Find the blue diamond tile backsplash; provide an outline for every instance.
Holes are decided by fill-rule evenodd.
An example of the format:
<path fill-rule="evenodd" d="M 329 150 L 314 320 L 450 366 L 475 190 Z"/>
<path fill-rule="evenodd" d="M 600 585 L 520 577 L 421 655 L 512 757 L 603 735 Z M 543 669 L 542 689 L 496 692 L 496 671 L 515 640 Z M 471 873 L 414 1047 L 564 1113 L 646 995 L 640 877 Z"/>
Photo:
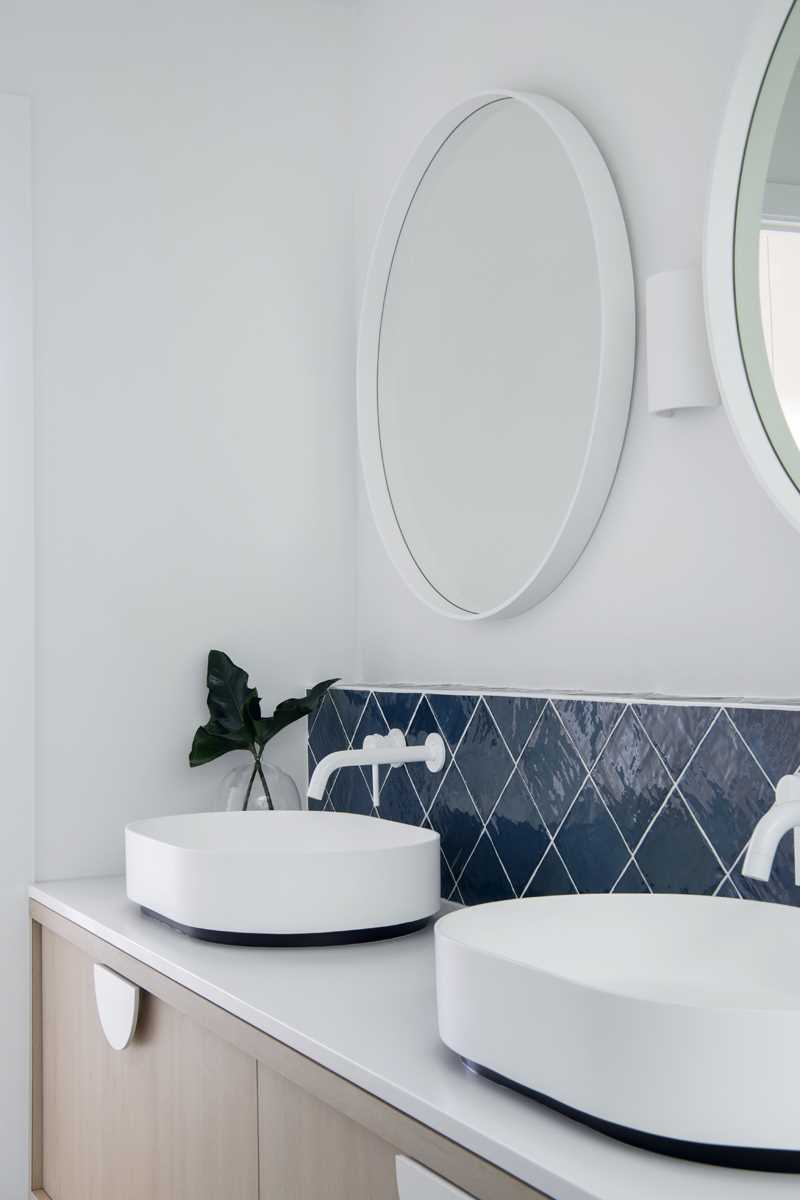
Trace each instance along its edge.
<path fill-rule="evenodd" d="M 781 843 L 770 883 L 755 882 L 740 875 L 744 851 L 754 825 L 773 800 L 777 779 L 800 768 L 800 709 L 474 693 L 344 688 L 331 690 L 311 724 L 308 737 L 309 774 L 324 754 L 361 744 L 366 734 L 401 728 L 409 744 L 420 743 L 428 732 L 441 732 L 448 750 L 444 770 L 432 775 L 423 764 L 381 770 L 380 810 L 373 810 L 369 772 L 348 768 L 332 775 L 320 807 L 432 827 L 441 835 L 442 896 L 466 905 L 505 898 L 581 892 L 682 892 L 799 903 L 788 839 Z"/>

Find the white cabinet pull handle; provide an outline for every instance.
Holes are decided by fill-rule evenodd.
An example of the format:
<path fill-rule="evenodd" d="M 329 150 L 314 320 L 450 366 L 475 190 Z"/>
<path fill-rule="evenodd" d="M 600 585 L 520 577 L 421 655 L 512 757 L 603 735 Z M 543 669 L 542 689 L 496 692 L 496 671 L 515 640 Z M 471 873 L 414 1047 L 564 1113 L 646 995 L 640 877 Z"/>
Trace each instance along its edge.
<path fill-rule="evenodd" d="M 94 978 L 96 1005 L 102 1029 L 109 1044 L 113 1049 L 122 1050 L 128 1045 L 134 1036 L 138 1019 L 140 999 L 140 988 L 103 965 L 94 964 Z"/>
<path fill-rule="evenodd" d="M 473 1198 L 447 1181 L 406 1157 L 398 1155 L 395 1161 L 399 1200 L 475 1200 Z"/>

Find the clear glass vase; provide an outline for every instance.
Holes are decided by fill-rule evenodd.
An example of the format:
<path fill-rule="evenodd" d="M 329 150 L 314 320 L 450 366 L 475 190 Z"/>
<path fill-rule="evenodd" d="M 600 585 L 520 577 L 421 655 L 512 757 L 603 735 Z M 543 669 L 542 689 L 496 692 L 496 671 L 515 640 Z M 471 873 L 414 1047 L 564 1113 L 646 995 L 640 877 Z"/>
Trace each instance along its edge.
<path fill-rule="evenodd" d="M 289 811 L 299 811 L 302 807 L 300 794 L 292 777 L 275 765 L 262 761 L 261 766 L 274 810 Z M 253 765 L 251 761 L 234 769 L 222 779 L 222 791 L 224 807 L 228 811 L 241 811 L 244 807 L 247 790 L 253 770 Z M 269 810 L 270 806 L 266 797 L 263 783 L 257 773 L 251 789 L 247 806 L 248 811 Z"/>

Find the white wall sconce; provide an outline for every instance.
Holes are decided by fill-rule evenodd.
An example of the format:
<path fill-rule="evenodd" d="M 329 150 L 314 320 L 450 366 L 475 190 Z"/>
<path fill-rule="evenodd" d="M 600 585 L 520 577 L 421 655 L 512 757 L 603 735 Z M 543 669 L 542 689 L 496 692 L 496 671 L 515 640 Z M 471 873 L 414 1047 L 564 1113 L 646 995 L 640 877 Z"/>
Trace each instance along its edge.
<path fill-rule="evenodd" d="M 720 400 L 707 342 L 701 276 L 698 265 L 662 272 L 648 277 L 646 287 L 646 342 L 648 405 L 650 413 L 669 416 L 682 409 L 718 407 Z"/>

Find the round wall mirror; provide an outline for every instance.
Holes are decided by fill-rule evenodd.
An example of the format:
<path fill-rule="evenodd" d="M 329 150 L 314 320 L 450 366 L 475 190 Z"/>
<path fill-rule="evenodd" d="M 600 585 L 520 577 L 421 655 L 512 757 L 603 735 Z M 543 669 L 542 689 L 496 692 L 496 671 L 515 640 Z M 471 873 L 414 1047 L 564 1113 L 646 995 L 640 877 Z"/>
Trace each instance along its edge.
<path fill-rule="evenodd" d="M 595 144 L 575 117 L 549 98 L 519 93 L 490 93 L 465 102 L 434 126 L 402 176 L 383 221 L 368 275 L 359 342 L 359 437 L 369 501 L 385 546 L 405 582 L 435 610 L 464 620 L 510 614 L 541 600 L 565 577 L 587 543 L 610 490 L 623 442 L 631 390 L 635 337 L 631 262 L 624 221 L 611 177 Z"/>
<path fill-rule="evenodd" d="M 712 353 L 723 399 L 740 442 L 762 484 L 786 516 L 800 528 L 800 220 L 800 5 L 782 0 L 769 0 L 733 90 L 722 132 L 712 183 L 706 230 L 705 263 L 706 310 Z"/>

